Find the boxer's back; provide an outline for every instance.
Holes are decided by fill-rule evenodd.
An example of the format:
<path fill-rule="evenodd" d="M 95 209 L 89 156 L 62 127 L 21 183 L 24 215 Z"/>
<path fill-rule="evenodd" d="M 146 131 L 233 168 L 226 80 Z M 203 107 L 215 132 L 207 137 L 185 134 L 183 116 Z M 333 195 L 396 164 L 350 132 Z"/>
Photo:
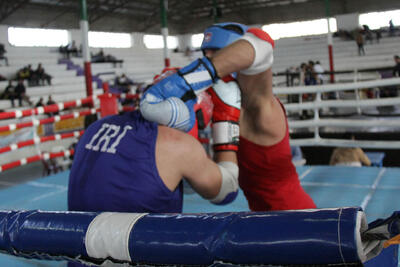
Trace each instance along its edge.
<path fill-rule="evenodd" d="M 166 187 L 158 173 L 155 158 L 157 131 L 157 125 L 143 119 L 138 111 L 123 115 L 107 117 L 92 124 L 83 135 L 76 148 L 76 153 L 70 176 L 68 198 L 69 210 L 94 211 L 149 212 L 180 212 L 182 208 L 182 191 L 180 185 L 173 193 Z"/>

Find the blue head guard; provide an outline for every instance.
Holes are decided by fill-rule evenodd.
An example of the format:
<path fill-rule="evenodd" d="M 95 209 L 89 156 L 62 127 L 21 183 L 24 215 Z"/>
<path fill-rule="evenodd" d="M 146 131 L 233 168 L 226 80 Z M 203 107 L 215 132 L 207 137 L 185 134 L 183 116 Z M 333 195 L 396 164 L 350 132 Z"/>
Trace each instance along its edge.
<path fill-rule="evenodd" d="M 244 35 L 248 28 L 247 26 L 239 23 L 228 22 L 226 23 L 221 23 L 215 24 L 207 28 L 204 32 L 204 38 L 201 46 L 201 50 L 210 49 L 220 49 L 230 44 L 238 39 L 243 35 Z"/>

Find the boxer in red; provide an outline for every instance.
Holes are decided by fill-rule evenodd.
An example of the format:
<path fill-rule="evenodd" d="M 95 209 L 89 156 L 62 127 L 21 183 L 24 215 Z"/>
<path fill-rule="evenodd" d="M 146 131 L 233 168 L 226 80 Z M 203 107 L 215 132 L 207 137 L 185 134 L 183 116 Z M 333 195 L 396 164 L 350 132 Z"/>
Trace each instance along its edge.
<path fill-rule="evenodd" d="M 303 209 L 317 208 L 310 196 L 301 187 L 298 175 L 292 161 L 289 140 L 289 134 L 287 120 L 283 106 L 273 94 L 272 89 L 272 70 L 274 42 L 267 33 L 257 28 L 247 28 L 235 23 L 222 23 L 213 25 L 205 30 L 203 43 L 201 47 L 206 57 L 210 58 L 216 70 L 218 77 L 223 77 L 230 73 L 237 72 L 237 80 L 240 86 L 242 95 L 240 126 L 240 138 L 238 155 L 239 169 L 239 183 L 248 201 L 250 209 L 255 211 Z M 233 42 L 226 42 L 231 35 L 242 35 Z"/>

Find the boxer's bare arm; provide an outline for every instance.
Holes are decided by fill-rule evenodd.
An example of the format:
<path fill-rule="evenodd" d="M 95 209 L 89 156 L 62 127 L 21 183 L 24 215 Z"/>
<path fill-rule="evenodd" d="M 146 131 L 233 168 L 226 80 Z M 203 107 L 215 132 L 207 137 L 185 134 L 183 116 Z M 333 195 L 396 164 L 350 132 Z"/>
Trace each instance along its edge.
<path fill-rule="evenodd" d="M 210 199 L 215 197 L 218 193 L 220 189 L 222 180 L 221 173 L 216 163 L 209 159 L 202 145 L 194 138 L 187 134 L 171 128 L 159 126 L 156 148 L 156 162 L 158 171 L 166 186 L 173 192 L 183 177 L 185 177 L 195 191 L 205 198 Z M 234 151 L 232 155 L 221 156 L 225 161 L 232 160 L 237 160 Z"/>
<path fill-rule="evenodd" d="M 277 143 L 285 137 L 286 129 L 286 122 L 285 115 L 279 103 L 275 98 L 272 91 L 272 73 L 271 68 L 255 75 L 249 75 L 239 74 L 237 79 L 242 91 L 242 114 L 240 123 L 241 125 L 241 135 L 246 138 L 260 145 L 272 145 Z M 248 68 L 253 62 L 255 55 L 255 51 L 252 45 L 247 40 L 239 40 L 224 48 L 212 54 L 212 61 L 217 71 L 219 77 L 223 77 L 230 73 L 239 71 Z"/>
<path fill-rule="evenodd" d="M 255 52 L 253 46 L 248 42 L 244 40 L 239 40 L 224 48 L 216 52 L 212 57 L 212 61 L 219 77 L 224 77 L 229 74 L 235 72 L 248 68 L 252 63 L 255 56 Z"/>

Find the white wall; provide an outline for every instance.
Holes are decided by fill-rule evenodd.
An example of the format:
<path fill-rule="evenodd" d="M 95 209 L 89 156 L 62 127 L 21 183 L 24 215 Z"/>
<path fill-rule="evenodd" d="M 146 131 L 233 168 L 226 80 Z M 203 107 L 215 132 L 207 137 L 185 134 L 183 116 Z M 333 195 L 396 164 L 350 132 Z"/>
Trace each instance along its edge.
<path fill-rule="evenodd" d="M 187 47 L 193 48 L 192 44 L 191 43 L 191 38 L 192 34 L 186 34 L 184 35 L 178 35 L 178 49 L 181 51 L 185 51 Z"/>
<path fill-rule="evenodd" d="M 337 26 L 338 30 L 342 30 L 351 31 L 359 27 L 359 14 L 357 13 L 352 13 L 350 14 L 338 15 L 336 16 L 337 22 Z"/>
<path fill-rule="evenodd" d="M 133 40 L 133 44 L 132 49 L 146 49 L 146 48 L 143 42 L 143 35 L 145 34 L 141 33 L 134 32 L 132 33 L 131 33 Z M 75 40 L 77 46 L 79 47 L 79 46 L 82 42 L 82 34 L 80 29 L 68 29 L 70 41 Z M 3 43 L 6 48 L 11 46 L 8 42 L 8 25 L 0 25 L 0 43 Z M 96 51 L 99 49 L 93 49 Z"/>
<path fill-rule="evenodd" d="M 4 25 L 0 25 L 0 43 L 3 43 L 5 45 L 5 49 L 9 48 L 10 46 L 9 42 L 8 41 L 8 27 L 10 26 Z"/>

